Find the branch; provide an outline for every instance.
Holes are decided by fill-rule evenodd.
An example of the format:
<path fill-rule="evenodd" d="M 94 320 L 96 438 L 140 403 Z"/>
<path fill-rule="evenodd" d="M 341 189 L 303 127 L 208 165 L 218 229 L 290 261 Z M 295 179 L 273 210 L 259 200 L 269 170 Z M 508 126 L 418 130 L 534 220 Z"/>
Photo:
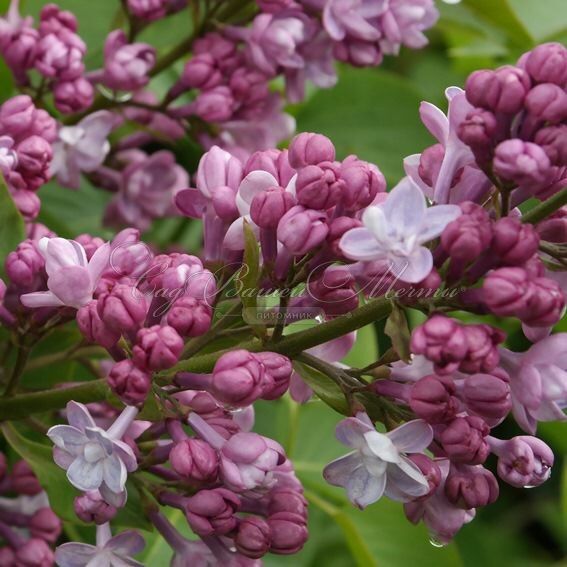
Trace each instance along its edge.
<path fill-rule="evenodd" d="M 526 213 L 522 217 L 522 222 L 536 224 L 567 204 L 567 186 L 548 199 L 538 205 Z"/>

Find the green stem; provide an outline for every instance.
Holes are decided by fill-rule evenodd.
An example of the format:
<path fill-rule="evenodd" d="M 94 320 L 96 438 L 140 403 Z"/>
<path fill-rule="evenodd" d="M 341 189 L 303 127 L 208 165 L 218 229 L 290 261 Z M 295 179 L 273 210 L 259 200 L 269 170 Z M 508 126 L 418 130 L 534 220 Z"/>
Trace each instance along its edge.
<path fill-rule="evenodd" d="M 17 388 L 19 380 L 26 366 L 26 363 L 29 356 L 30 351 L 29 347 L 25 345 L 21 345 L 18 349 L 15 365 L 5 390 L 4 392 L 4 396 L 11 396 Z"/>
<path fill-rule="evenodd" d="M 550 215 L 554 212 L 567 204 L 567 186 L 548 199 L 538 205 L 526 213 L 522 217 L 522 222 L 536 224 Z"/>
<path fill-rule="evenodd" d="M 26 367 L 26 371 L 33 370 L 54 364 L 59 362 L 79 359 L 82 358 L 99 355 L 102 357 L 107 356 L 106 352 L 102 347 L 96 346 L 86 346 L 88 347 L 78 348 L 74 347 L 68 350 L 34 358 L 27 363 Z"/>

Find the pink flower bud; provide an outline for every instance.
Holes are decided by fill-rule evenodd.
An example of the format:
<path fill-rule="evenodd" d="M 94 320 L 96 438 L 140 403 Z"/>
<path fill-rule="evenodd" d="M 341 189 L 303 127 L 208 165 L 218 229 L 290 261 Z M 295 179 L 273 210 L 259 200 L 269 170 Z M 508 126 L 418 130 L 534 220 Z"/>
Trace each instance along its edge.
<path fill-rule="evenodd" d="M 61 27 L 56 31 L 50 31 L 41 37 L 37 45 L 35 64 L 35 68 L 46 78 L 64 81 L 76 79 L 82 75 L 84 71 L 83 57 L 86 51 L 86 45 L 78 35 L 66 27 Z"/>
<path fill-rule="evenodd" d="M 223 122 L 228 120 L 232 116 L 234 108 L 234 101 L 230 89 L 225 86 L 218 86 L 210 90 L 202 92 L 196 98 L 192 106 L 194 114 L 203 120 L 210 122 Z"/>
<path fill-rule="evenodd" d="M 155 325 L 149 328 L 143 328 L 138 331 L 136 339 L 136 343 L 133 349 L 133 358 L 134 362 L 138 367 L 156 371 L 168 369 L 176 364 L 181 354 L 184 344 L 182 339 L 174 328 L 167 325 L 163 326 Z"/>
<path fill-rule="evenodd" d="M 483 288 L 483 299 L 487 306 L 494 314 L 502 316 L 515 316 L 522 318 L 527 315 L 527 311 L 528 299 L 531 293 L 531 280 L 529 275 L 523 268 L 501 268 L 490 272 L 484 281 Z"/>
<path fill-rule="evenodd" d="M 522 319 L 522 322 L 530 326 L 543 327 L 553 326 L 560 320 L 564 312 L 565 306 L 565 297 L 561 287 L 557 281 L 544 277 L 539 277 L 532 281 L 532 288 L 533 292 L 528 299 L 527 312 Z"/>
<path fill-rule="evenodd" d="M 308 503 L 304 496 L 299 492 L 291 488 L 276 488 L 270 492 L 270 500 L 268 506 L 268 515 L 271 516 L 277 513 L 284 512 L 292 513 L 301 517 L 307 518 Z"/>
<path fill-rule="evenodd" d="M 540 129 L 536 134 L 534 140 L 537 144 L 541 146 L 549 158 L 552 164 L 560 166 L 567 163 L 567 125 L 563 124 L 560 125 L 550 126 Z"/>
<path fill-rule="evenodd" d="M 494 70 L 481 70 L 473 72 L 467 79 L 465 88 L 468 101 L 475 106 L 492 111 L 514 114 L 521 110 L 527 93 L 530 87 L 530 79 L 527 73 L 521 69 L 511 66 L 504 66 Z"/>
<path fill-rule="evenodd" d="M 560 86 L 564 86 L 567 82 L 567 49 L 562 44 L 555 42 L 550 42 L 535 47 L 528 55 L 525 62 L 525 67 L 527 71 L 534 80 L 539 83 L 554 83 Z"/>
<path fill-rule="evenodd" d="M 76 18 L 72 12 L 66 10 L 62 10 L 55 4 L 50 3 L 43 7 L 40 14 L 40 23 L 39 28 L 41 33 L 43 34 L 51 32 L 56 32 L 62 29 L 68 29 L 69 31 L 76 32 L 78 27 L 78 23 Z"/>
<path fill-rule="evenodd" d="M 344 184 L 342 191 L 342 202 L 348 210 L 358 210 L 368 206 L 373 202 L 377 194 L 386 190 L 386 182 L 384 176 L 376 166 L 367 162 L 363 161 L 353 155 L 346 158 L 342 163 L 340 167 L 340 177 Z"/>
<path fill-rule="evenodd" d="M 83 77 L 79 77 L 73 80 L 63 81 L 56 84 L 53 91 L 55 107 L 64 114 L 69 114 L 83 111 L 90 107 L 94 100 L 94 88 L 90 82 Z"/>
<path fill-rule="evenodd" d="M 127 0 L 127 7 L 129 12 L 135 17 L 148 22 L 159 20 L 167 14 L 169 0 Z"/>
<path fill-rule="evenodd" d="M 269 96 L 269 85 L 266 77 L 263 73 L 245 67 L 241 67 L 236 69 L 230 78 L 229 85 L 233 96 L 236 101 L 240 102 L 250 108 L 253 105 L 263 105 Z"/>
<path fill-rule="evenodd" d="M 541 239 L 556 243 L 562 243 L 567 241 L 567 207 L 563 207 L 549 217 L 536 225 L 536 227 Z"/>
<path fill-rule="evenodd" d="M 268 524 L 270 528 L 272 539 L 270 551 L 275 554 L 288 555 L 296 553 L 301 549 L 307 540 L 308 536 L 308 531 L 303 518 L 294 514 L 287 512 L 278 512 L 268 518 Z"/>
<path fill-rule="evenodd" d="M 490 424 L 495 424 L 503 420 L 512 408 L 512 402 L 508 380 L 504 372 L 499 372 L 494 374 L 474 374 L 466 378 L 464 382 L 463 395 L 464 401 L 470 412 L 475 414 L 483 418 Z"/>
<path fill-rule="evenodd" d="M 262 228 L 271 229 L 276 229 L 283 215 L 288 211 L 296 204 L 295 199 L 292 194 L 281 187 L 274 187 L 259 193 L 252 200 L 250 213 L 253 221 Z"/>
<path fill-rule="evenodd" d="M 508 265 L 520 265 L 524 263 L 537 252 L 539 245 L 539 236 L 534 228 L 531 224 L 523 223 L 517 218 L 511 217 L 505 217 L 497 221 L 494 226 L 494 234 L 492 244 L 492 249 L 499 257 L 502 262 Z"/>
<path fill-rule="evenodd" d="M 322 162 L 333 162 L 335 159 L 335 149 L 333 143 L 324 135 L 313 133 L 301 133 L 293 138 L 289 146 L 289 162 L 292 167 L 296 169 L 300 169 L 309 165 L 317 165 Z"/>
<path fill-rule="evenodd" d="M 45 507 L 38 510 L 31 519 L 29 525 L 30 532 L 33 537 L 42 539 L 51 544 L 56 542 L 62 530 L 62 525 L 61 521 L 50 507 Z"/>
<path fill-rule="evenodd" d="M 322 162 L 317 165 L 307 165 L 299 171 L 296 183 L 296 187 L 297 199 L 300 204 L 308 208 L 320 210 L 325 210 L 334 206 L 340 201 L 345 187 L 345 183 L 340 177 L 340 170 L 338 165 L 332 162 Z"/>
<path fill-rule="evenodd" d="M 93 300 L 86 305 L 82 307 L 77 311 L 76 320 L 79 329 L 87 341 L 98 344 L 109 350 L 117 343 L 120 338 L 120 333 L 109 328 L 102 320 L 99 315 L 97 307 L 97 301 Z"/>
<path fill-rule="evenodd" d="M 328 317 L 340 316 L 357 308 L 359 303 L 359 298 L 354 277 L 347 268 L 334 266 L 325 270 L 320 278 L 316 280 L 308 282 L 308 292 L 311 298 L 315 301 L 316 305 L 322 308 Z"/>
<path fill-rule="evenodd" d="M 329 231 L 327 237 L 327 243 L 333 254 L 340 259 L 345 259 L 345 258 L 339 246 L 340 239 L 346 232 L 354 228 L 362 227 L 362 222 L 359 220 L 351 217 L 341 216 L 333 219 L 329 224 Z"/>
<path fill-rule="evenodd" d="M 551 83 L 546 83 L 535 86 L 529 93 L 526 98 L 525 106 L 530 114 L 540 120 L 555 123 L 559 123 L 567 118 L 567 94 L 562 87 Z"/>
<path fill-rule="evenodd" d="M 23 567 L 51 567 L 54 563 L 54 553 L 46 542 L 41 539 L 31 538 L 24 543 L 16 551 L 16 565 Z"/>
<path fill-rule="evenodd" d="M 486 459 L 490 451 L 488 444 L 485 439 L 490 430 L 485 421 L 479 417 L 475 416 L 456 417 L 439 436 L 439 440 L 444 450 L 451 461 L 468 464 L 482 464 Z"/>
<path fill-rule="evenodd" d="M 264 391 L 261 399 L 273 400 L 282 396 L 288 389 L 293 369 L 290 359 L 283 355 L 271 352 L 263 352 L 255 354 L 256 359 L 264 366 Z"/>
<path fill-rule="evenodd" d="M 169 455 L 169 460 L 174 471 L 186 480 L 195 482 L 212 482 L 216 479 L 218 472 L 219 460 L 217 452 L 205 441 L 198 439 L 187 439 L 176 444 L 171 451 Z"/>
<path fill-rule="evenodd" d="M 17 567 L 16 558 L 15 552 L 10 547 L 6 546 L 0 548 L 0 565 L 7 567 Z"/>
<path fill-rule="evenodd" d="M 26 83 L 26 71 L 30 69 L 34 66 L 39 38 L 39 32 L 24 20 L 10 35 L 0 40 L 2 54 L 6 63 L 15 76 L 18 81 L 22 83 Z"/>
<path fill-rule="evenodd" d="M 484 162 L 489 160 L 491 156 L 491 150 L 497 138 L 498 130 L 498 123 L 496 118 L 492 112 L 479 108 L 475 108 L 467 114 L 466 118 L 459 124 L 457 129 L 458 137 L 473 150 L 476 158 Z"/>
<path fill-rule="evenodd" d="M 327 217 L 324 212 L 307 209 L 301 206 L 295 206 L 286 213 L 281 219 L 277 229 L 277 236 L 279 241 L 294 255 L 303 255 L 311 251 L 322 243 L 328 234 Z"/>
<path fill-rule="evenodd" d="M 107 327 L 120 334 L 135 334 L 143 324 L 146 317 L 148 307 L 146 301 L 145 297 L 136 292 L 131 285 L 122 284 L 118 284 L 114 286 L 110 292 L 101 294 L 98 298 L 97 305 L 98 314 L 103 322 Z"/>
<path fill-rule="evenodd" d="M 225 488 L 217 488 L 210 490 L 201 490 L 185 501 L 185 513 L 188 521 L 193 531 L 200 536 L 219 535 L 223 535 L 233 531 L 237 525 L 237 520 L 234 513 L 240 508 L 240 500 L 237 495 Z"/>
<path fill-rule="evenodd" d="M 0 122 L 3 131 L 7 133 L 15 139 L 29 134 L 32 129 L 35 116 L 35 108 L 32 99 L 27 95 L 18 95 L 5 101 L 0 108 Z"/>
<path fill-rule="evenodd" d="M 496 367 L 499 361 L 498 345 L 505 341 L 506 335 L 500 330 L 485 324 L 479 324 L 475 325 L 467 325 L 462 327 L 467 343 L 467 354 L 460 364 L 458 369 L 462 372 L 470 373 L 483 372 L 490 372 Z"/>
<path fill-rule="evenodd" d="M 497 480 L 491 472 L 480 465 L 472 466 L 462 465 L 458 467 L 452 466 L 445 484 L 445 494 L 450 502 L 463 509 L 468 509 L 482 507 L 491 504 L 497 500 L 499 493 L 499 489 Z"/>
<path fill-rule="evenodd" d="M 238 551 L 247 557 L 254 559 L 259 559 L 269 551 L 271 540 L 271 531 L 267 522 L 261 518 L 254 516 L 249 516 L 240 521 L 237 533 L 234 540 L 235 546 Z"/>
<path fill-rule="evenodd" d="M 49 179 L 49 165 L 53 156 L 51 145 L 43 138 L 37 135 L 33 135 L 26 138 L 17 145 L 16 149 L 18 157 L 18 171 L 21 175 L 28 190 L 36 190 Z"/>
<path fill-rule="evenodd" d="M 222 355 L 217 361 L 213 370 L 211 388 L 211 393 L 221 402 L 234 407 L 244 407 L 252 403 L 263 395 L 266 383 L 265 370 L 259 359 L 253 354 L 245 350 L 235 350 Z"/>
<path fill-rule="evenodd" d="M 136 367 L 131 360 L 123 360 L 114 364 L 108 375 L 107 380 L 109 386 L 114 393 L 127 405 L 138 405 L 144 402 L 151 388 L 151 377 L 149 373 Z"/>
<path fill-rule="evenodd" d="M 210 53 L 202 53 L 195 56 L 185 64 L 181 79 L 183 85 L 187 88 L 196 88 L 204 90 L 209 90 L 222 84 L 222 75 L 217 66 L 215 58 Z"/>
<path fill-rule="evenodd" d="M 442 478 L 441 470 L 434 460 L 423 454 L 419 453 L 409 454 L 409 459 L 417 466 L 428 481 L 430 490 L 427 494 L 417 499 L 418 501 L 422 501 L 426 500 L 435 493 L 441 482 Z"/>
<path fill-rule="evenodd" d="M 27 462 L 23 460 L 19 460 L 13 465 L 11 473 L 11 488 L 17 493 L 29 496 L 32 496 L 42 492 L 42 488 L 35 474 Z"/>
<path fill-rule="evenodd" d="M 117 509 L 106 502 L 97 490 L 93 492 L 87 492 L 75 498 L 74 503 L 74 510 L 81 521 L 88 523 L 94 522 L 98 525 L 111 521 L 117 513 Z"/>
<path fill-rule="evenodd" d="M 430 423 L 441 423 L 449 421 L 455 417 L 459 410 L 459 401 L 454 395 L 456 390 L 454 382 L 450 377 L 446 376 L 429 375 L 420 379 L 412 385 L 409 398 L 409 404 L 413 412 L 419 417 Z"/>
<path fill-rule="evenodd" d="M 18 245 L 15 251 L 9 253 L 6 259 L 5 268 L 7 274 L 16 286 L 26 289 L 30 289 L 43 280 L 45 262 L 36 245 L 32 240 L 25 240 Z"/>
<path fill-rule="evenodd" d="M 183 337 L 196 337 L 204 334 L 211 327 L 212 313 L 212 309 L 206 301 L 199 300 L 189 296 L 185 296 L 180 298 L 176 301 L 168 312 L 165 319 L 168 325 L 172 327 Z"/>

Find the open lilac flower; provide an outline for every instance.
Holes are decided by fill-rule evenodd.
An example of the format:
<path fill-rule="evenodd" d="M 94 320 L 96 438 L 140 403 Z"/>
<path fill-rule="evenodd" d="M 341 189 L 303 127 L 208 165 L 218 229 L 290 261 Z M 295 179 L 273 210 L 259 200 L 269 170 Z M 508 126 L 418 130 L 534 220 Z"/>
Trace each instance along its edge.
<path fill-rule="evenodd" d="M 351 229 L 341 238 L 340 247 L 346 256 L 352 259 L 362 261 L 374 261 L 379 260 L 387 262 L 391 271 L 402 281 L 416 283 L 422 280 L 430 273 L 433 266 L 432 254 L 423 244 L 439 236 L 447 225 L 462 213 L 457 205 L 440 205 L 427 208 L 423 194 L 409 178 L 404 178 L 389 194 L 385 202 L 380 206 L 370 206 L 364 212 L 362 218 L 364 227 Z"/>
<path fill-rule="evenodd" d="M 104 498 L 113 505 L 123 503 L 127 473 L 136 470 L 137 464 L 133 451 L 121 438 L 134 419 L 138 411 L 135 407 L 126 407 L 110 428 L 106 431 L 96 425 L 87 408 L 82 404 L 72 401 L 67 404 L 67 414 L 69 425 L 57 425 L 50 428 L 47 434 L 55 445 L 53 454 L 56 464 L 67 471 L 67 477 L 73 486 L 84 491 L 99 490 Z"/>
<path fill-rule="evenodd" d="M 107 139 L 116 122 L 116 117 L 108 111 L 99 111 L 87 116 L 74 126 L 64 126 L 59 131 L 59 139 L 53 145 L 54 156 L 51 165 L 51 174 L 57 176 L 57 180 L 63 185 L 70 188 L 77 189 L 80 184 L 80 171 L 88 172 L 93 171 L 103 163 L 110 149 L 110 145 Z"/>
<path fill-rule="evenodd" d="M 433 439 L 433 429 L 425 422 L 419 419 L 409 422 L 386 434 L 378 433 L 366 414 L 358 413 L 356 417 L 346 419 L 337 424 L 336 435 L 339 441 L 348 446 L 352 447 L 354 451 L 335 460 L 325 467 L 323 474 L 329 484 L 344 487 L 352 503 L 362 509 L 378 500 L 384 495 L 394 500 L 406 502 L 427 494 L 430 489 L 427 479 L 420 470 L 405 454 L 423 452 Z"/>
<path fill-rule="evenodd" d="M 45 260 L 45 267 L 48 277 L 47 284 L 49 291 L 29 293 L 21 296 L 20 299 L 23 305 L 34 308 L 56 306 L 67 306 L 79 309 L 91 300 L 96 286 L 108 264 L 111 249 L 110 244 L 106 243 L 99 247 L 88 262 L 84 246 L 75 241 L 59 238 L 52 238 L 44 237 L 39 242 L 38 247 Z"/>
<path fill-rule="evenodd" d="M 145 546 L 144 538 L 138 533 L 131 530 L 122 532 L 112 538 L 108 523 L 97 527 L 97 541 L 96 545 L 72 542 L 63 544 L 56 549 L 55 556 L 56 563 L 60 567 L 143 567 L 144 565 L 131 557 L 142 551 Z"/>

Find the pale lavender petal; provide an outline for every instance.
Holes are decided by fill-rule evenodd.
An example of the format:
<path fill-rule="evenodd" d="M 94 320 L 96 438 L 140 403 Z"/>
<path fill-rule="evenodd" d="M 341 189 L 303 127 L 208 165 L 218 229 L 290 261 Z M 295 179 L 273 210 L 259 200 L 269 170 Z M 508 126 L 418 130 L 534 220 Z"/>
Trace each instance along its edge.
<path fill-rule="evenodd" d="M 426 213 L 424 226 L 419 234 L 419 242 L 424 243 L 434 239 L 440 235 L 448 224 L 458 218 L 463 213 L 458 205 L 437 205 L 427 209 Z"/>
<path fill-rule="evenodd" d="M 88 132 L 88 137 L 90 141 L 102 142 L 107 139 L 107 138 L 117 121 L 115 115 L 108 111 L 102 110 L 88 115 L 77 124 Z"/>
<path fill-rule="evenodd" d="M 525 364 L 552 363 L 567 367 L 567 333 L 557 333 L 546 338 L 531 347 L 525 355 L 523 360 Z"/>
<path fill-rule="evenodd" d="M 310 386 L 304 381 L 298 373 L 293 372 L 290 382 L 289 392 L 291 397 L 293 401 L 300 404 L 304 404 L 311 399 L 314 393 Z"/>
<path fill-rule="evenodd" d="M 542 340 L 550 335 L 554 327 L 533 327 L 526 324 L 522 322 L 522 330 L 526 338 L 534 344 Z"/>
<path fill-rule="evenodd" d="M 305 351 L 327 362 L 333 363 L 342 360 L 350 351 L 353 347 L 356 340 L 357 333 L 356 331 L 348 333 L 330 341 L 321 344 Z"/>
<path fill-rule="evenodd" d="M 97 427 L 92 428 L 86 428 L 85 433 L 91 443 L 91 444 L 95 444 L 101 447 L 107 455 L 113 454 L 113 444 L 112 440 L 108 438 L 105 431 Z"/>
<path fill-rule="evenodd" d="M 362 261 L 369 261 L 377 259 L 383 256 L 383 252 L 374 235 L 368 228 L 361 227 L 352 229 L 345 233 L 342 237 L 339 245 L 344 254 L 349 258 Z"/>
<path fill-rule="evenodd" d="M 98 490 L 104 500 L 109 504 L 117 508 L 121 508 L 125 506 L 127 499 L 127 492 L 126 488 L 121 492 L 116 493 L 116 492 L 111 491 L 109 487 L 103 481 Z"/>
<path fill-rule="evenodd" d="M 390 226 L 389 220 L 386 218 L 383 206 L 377 206 L 371 205 L 366 208 L 363 213 L 361 218 L 364 225 L 373 235 L 380 249 L 387 248 L 390 244 L 391 237 L 388 230 Z M 390 194 L 384 194 L 386 195 L 381 204 L 384 204 Z"/>
<path fill-rule="evenodd" d="M 375 431 L 368 424 L 356 418 L 351 417 L 343 420 L 337 424 L 335 432 L 336 438 L 343 444 L 354 448 L 361 449 L 366 446 L 365 434 L 370 431 Z"/>
<path fill-rule="evenodd" d="M 98 550 L 95 546 L 81 543 L 65 543 L 56 548 L 55 555 L 56 564 L 60 567 L 85 567 L 96 555 Z"/>
<path fill-rule="evenodd" d="M 110 243 L 107 242 L 97 249 L 91 258 L 88 264 L 88 271 L 90 275 L 92 287 L 94 289 L 108 265 L 110 257 L 111 249 Z"/>
<path fill-rule="evenodd" d="M 429 424 L 422 420 L 414 420 L 404 424 L 386 434 L 400 452 L 409 453 L 416 453 L 423 452 L 431 443 L 433 439 L 433 430 Z"/>
<path fill-rule="evenodd" d="M 239 216 L 229 227 L 224 237 L 223 246 L 230 250 L 239 251 L 244 249 L 244 218 Z"/>
<path fill-rule="evenodd" d="M 68 423 L 76 428 L 84 431 L 88 427 L 97 427 L 89 411 L 85 405 L 74 401 L 69 401 L 66 406 L 66 414 Z"/>
<path fill-rule="evenodd" d="M 46 291 L 44 292 L 37 292 L 25 294 L 20 296 L 20 300 L 23 305 L 30 308 L 47 307 L 59 307 L 65 304 L 50 291 Z"/>
<path fill-rule="evenodd" d="M 238 208 L 241 214 L 245 215 L 249 214 L 252 201 L 256 195 L 270 188 L 279 186 L 278 182 L 269 172 L 257 170 L 251 172 L 241 181 L 236 198 Z"/>
<path fill-rule="evenodd" d="M 193 189 L 188 189 L 178 192 L 175 196 L 175 203 L 180 212 L 191 218 L 200 219 L 204 213 L 208 200 L 199 190 Z"/>
<path fill-rule="evenodd" d="M 420 188 L 424 195 L 430 199 L 433 199 L 433 189 L 425 183 L 419 174 L 419 169 L 421 154 L 413 154 L 403 159 L 404 170 L 407 176 Z"/>
<path fill-rule="evenodd" d="M 105 483 L 112 492 L 121 493 L 124 489 L 127 478 L 127 473 L 125 465 L 117 455 L 112 455 L 104 459 L 103 464 L 103 478 Z"/>
<path fill-rule="evenodd" d="M 67 425 L 57 425 L 52 427 L 48 430 L 47 435 L 56 446 L 65 450 L 74 455 L 78 455 L 82 453 L 82 449 L 85 444 L 88 441 L 84 433 L 76 427 Z"/>
<path fill-rule="evenodd" d="M 45 251 L 44 255 L 46 263 L 46 272 L 50 275 L 56 270 L 64 267 L 73 266 L 87 266 L 87 260 L 84 248 L 78 242 L 58 237 L 48 239 L 47 243 L 44 247 Z"/>
<path fill-rule="evenodd" d="M 129 557 L 121 557 L 114 555 L 112 561 L 112 567 L 145 567 L 144 564 Z"/>
<path fill-rule="evenodd" d="M 542 387 L 542 392 L 544 400 L 551 400 L 556 401 L 567 400 L 567 372 L 559 367 L 552 364 L 538 364 L 536 369 L 540 372 Z"/>
<path fill-rule="evenodd" d="M 97 489 L 101 484 L 103 477 L 103 467 L 101 462 L 89 463 L 82 457 L 77 457 L 68 469 L 67 472 L 67 477 L 73 486 L 74 486 L 80 490 L 88 491 Z"/>
<path fill-rule="evenodd" d="M 131 530 L 127 530 L 111 538 L 107 543 L 105 547 L 120 555 L 131 556 L 141 552 L 145 546 L 145 540 L 138 532 Z"/>
<path fill-rule="evenodd" d="M 131 447 L 126 443 L 122 441 L 113 441 L 113 450 L 117 455 L 124 463 L 126 467 L 127 471 L 131 472 L 137 469 L 137 460 Z"/>
<path fill-rule="evenodd" d="M 56 464 L 62 469 L 67 470 L 74 460 L 75 460 L 76 456 L 71 454 L 63 449 L 54 446 L 53 451 L 53 459 Z"/>
<path fill-rule="evenodd" d="M 390 269 L 395 276 L 401 281 L 411 283 L 417 283 L 423 280 L 431 271 L 433 267 L 433 259 L 430 250 L 424 247 L 419 247 L 412 252 L 408 257 L 390 257 Z"/>
<path fill-rule="evenodd" d="M 387 483 L 385 493 L 388 498 L 398 501 L 405 502 L 427 494 L 429 490 L 429 486 L 427 480 L 416 465 L 412 463 L 409 459 L 402 457 L 401 463 L 389 465 L 387 471 Z"/>
<path fill-rule="evenodd" d="M 87 567 L 115 567 L 119 567 L 114 561 L 114 556 L 111 562 L 111 557 L 100 552 L 88 563 Z"/>
<path fill-rule="evenodd" d="M 522 365 L 517 373 L 511 375 L 511 386 L 513 396 L 530 409 L 534 410 L 538 408 L 541 402 L 543 391 L 542 376 L 536 367 L 532 365 Z"/>
<path fill-rule="evenodd" d="M 424 195 L 421 191 L 410 178 L 405 177 L 393 188 L 385 202 L 382 206 L 389 225 L 395 227 L 396 232 L 408 235 L 412 235 L 417 233 L 421 227 L 426 211 L 426 207 Z"/>
<path fill-rule="evenodd" d="M 380 476 L 371 475 L 366 468 L 360 467 L 354 471 L 347 481 L 346 489 L 348 497 L 353 504 L 362 509 L 375 502 L 381 498 L 385 489 L 387 479 L 385 474 Z"/>
<path fill-rule="evenodd" d="M 76 266 L 70 266 L 58 270 L 49 277 L 47 283 L 49 289 L 63 304 L 77 309 L 87 304 L 92 298 L 93 290 L 91 284 L 91 278 L 87 268 Z"/>
<path fill-rule="evenodd" d="M 324 27 L 327 32 L 332 39 L 336 41 L 342 41 L 345 37 L 346 31 L 339 21 L 335 18 L 334 12 L 332 8 L 332 2 L 327 2 L 324 9 L 323 14 L 323 21 Z"/>
<path fill-rule="evenodd" d="M 348 480 L 355 470 L 364 466 L 362 458 L 359 452 L 356 451 L 334 460 L 325 467 L 323 471 L 323 476 L 328 483 L 337 486 L 346 487 Z"/>
<path fill-rule="evenodd" d="M 422 102 L 419 109 L 420 117 L 422 121 L 431 134 L 436 138 L 439 143 L 445 145 L 449 135 L 449 121 L 446 115 L 436 106 L 428 102 Z"/>
<path fill-rule="evenodd" d="M 378 432 L 374 430 L 366 432 L 364 438 L 366 443 L 371 452 L 381 460 L 394 463 L 399 461 L 400 459 L 399 451 L 392 442 L 387 435 Z"/>

